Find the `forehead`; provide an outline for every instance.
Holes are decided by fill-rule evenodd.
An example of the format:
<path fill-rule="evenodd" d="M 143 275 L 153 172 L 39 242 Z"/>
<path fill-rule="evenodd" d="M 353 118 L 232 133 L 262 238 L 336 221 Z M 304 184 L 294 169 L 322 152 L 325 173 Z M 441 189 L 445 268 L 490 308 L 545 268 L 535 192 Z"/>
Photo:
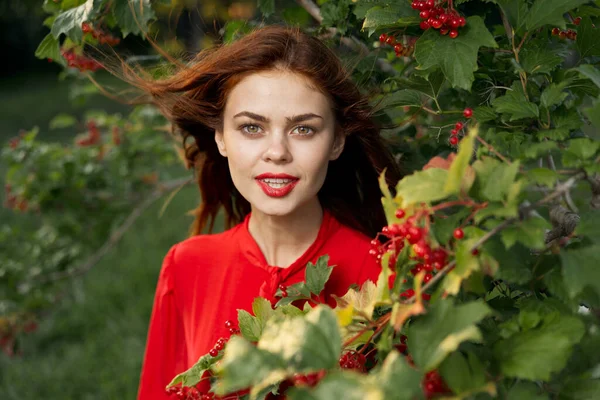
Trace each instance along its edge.
<path fill-rule="evenodd" d="M 331 107 L 328 98 L 314 87 L 310 80 L 301 75 L 286 71 L 266 71 L 251 74 L 243 78 L 231 91 L 228 96 L 225 109 L 225 114 L 233 114 L 243 111 L 249 111 L 266 116 L 282 114 L 286 116 L 308 112 L 318 111 L 324 116 Z"/>

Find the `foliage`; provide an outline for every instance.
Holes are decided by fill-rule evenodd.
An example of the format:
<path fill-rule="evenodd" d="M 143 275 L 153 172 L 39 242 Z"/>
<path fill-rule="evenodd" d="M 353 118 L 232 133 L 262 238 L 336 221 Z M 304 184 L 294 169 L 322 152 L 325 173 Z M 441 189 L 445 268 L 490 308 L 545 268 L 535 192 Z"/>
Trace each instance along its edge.
<path fill-rule="evenodd" d="M 368 0 L 320 0 L 320 16 L 315 35 L 329 28 L 335 39 L 351 35 L 362 51 L 360 62 L 340 50 L 340 56 L 353 65 L 352 76 L 382 109 L 378 121 L 392 127 L 382 133 L 392 138 L 409 174 L 394 188 L 381 187 L 388 224 L 374 240 L 372 252 L 382 265 L 380 280 L 349 291 L 333 310 L 323 304 L 298 310 L 289 303 L 297 299 L 315 299 L 332 272 L 325 257 L 307 268 L 305 282 L 278 292 L 282 299 L 273 309 L 258 297 L 252 310 L 239 310 L 240 333 L 222 345 L 218 355 L 206 354 L 191 369 L 174 378 L 171 391 L 192 397 L 193 389 L 177 388 L 181 385 L 192 387 L 209 371 L 215 393 L 247 391 L 244 395 L 258 400 L 283 391 L 289 399 L 372 398 L 398 399 L 443 397 L 464 398 L 597 398 L 600 386 L 598 217 L 600 202 L 599 158 L 600 50 L 597 42 L 600 2 L 581 0 L 443 0 L 424 2 Z M 107 213 L 106 217 L 122 214 L 136 202 L 129 197 L 145 193 L 140 180 L 149 170 L 144 162 L 121 175 L 124 160 L 137 160 L 119 146 L 112 146 L 100 157 L 97 144 L 64 148 L 38 143 L 31 132 L 4 149 L 4 156 L 13 166 L 8 176 L 14 207 L 39 210 L 46 230 L 26 237 L 37 250 L 14 247 L 2 274 L 13 274 L 2 290 L 12 294 L 11 310 L 28 310 L 33 291 L 19 292 L 35 274 L 66 270 L 80 257 L 101 244 L 79 234 L 70 221 L 80 221 L 84 207 L 61 214 L 58 205 L 74 194 L 71 200 Z M 44 9 L 51 14 L 51 31 L 35 53 L 88 75 L 94 68 L 81 61 L 90 46 L 102 44 L 83 24 L 88 23 L 101 32 L 142 35 L 155 16 L 151 1 L 130 1 L 132 11 L 103 0 L 56 2 L 45 0 Z M 164 141 L 139 134 L 135 139 L 141 154 L 153 156 L 164 151 Z M 248 25 L 235 20 L 222 31 L 227 42 L 247 32 Z M 435 25 L 443 13 L 466 22 L 454 33 Z M 278 10 L 274 1 L 257 2 L 267 22 L 277 22 Z M 3 230 L 6 243 L 23 242 L 16 231 Z M 71 233 L 51 241 L 52 235 L 66 230 Z M 442 9 L 437 19 L 428 3 Z M 66 160 L 82 160 L 69 168 Z M 58 119 L 56 125 L 71 123 Z"/>

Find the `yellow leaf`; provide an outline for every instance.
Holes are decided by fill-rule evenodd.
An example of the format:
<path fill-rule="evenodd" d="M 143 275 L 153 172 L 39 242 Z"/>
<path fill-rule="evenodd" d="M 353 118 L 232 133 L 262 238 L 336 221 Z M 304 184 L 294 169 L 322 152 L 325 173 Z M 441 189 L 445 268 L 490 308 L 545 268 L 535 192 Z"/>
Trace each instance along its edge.
<path fill-rule="evenodd" d="M 475 139 L 478 134 L 478 128 L 477 126 L 469 130 L 468 135 L 461 140 L 458 153 L 454 159 L 449 169 L 447 181 L 444 187 L 444 192 L 447 194 L 458 194 L 462 191 L 467 192 L 473 184 L 475 178 L 475 174 L 472 168 L 468 167 L 473 153 Z"/>
<path fill-rule="evenodd" d="M 453 334 L 448 335 L 439 345 L 440 349 L 448 353 L 455 351 L 462 342 L 467 340 L 476 341 L 481 341 L 481 334 L 479 330 L 475 325 L 471 325 L 463 330 Z"/>

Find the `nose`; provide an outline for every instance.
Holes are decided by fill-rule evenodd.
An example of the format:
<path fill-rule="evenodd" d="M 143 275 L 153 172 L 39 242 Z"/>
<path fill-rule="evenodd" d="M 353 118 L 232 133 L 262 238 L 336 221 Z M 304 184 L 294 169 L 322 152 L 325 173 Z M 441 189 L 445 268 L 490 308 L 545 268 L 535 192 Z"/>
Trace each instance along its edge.
<path fill-rule="evenodd" d="M 267 146 L 263 154 L 263 160 L 268 162 L 283 163 L 289 163 L 292 159 L 292 155 L 290 150 L 287 136 L 284 134 L 271 134 L 267 139 Z"/>

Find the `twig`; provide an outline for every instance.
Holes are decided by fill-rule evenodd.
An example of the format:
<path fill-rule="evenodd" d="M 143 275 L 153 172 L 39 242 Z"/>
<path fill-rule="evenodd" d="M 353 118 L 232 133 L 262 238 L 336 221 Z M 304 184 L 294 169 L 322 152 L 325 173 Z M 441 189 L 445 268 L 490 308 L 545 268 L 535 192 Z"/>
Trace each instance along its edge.
<path fill-rule="evenodd" d="M 99 262 L 122 238 L 126 232 L 130 229 L 133 224 L 153 202 L 160 198 L 164 192 L 187 184 L 193 180 L 190 178 L 183 178 L 157 184 L 158 188 L 145 198 L 143 202 L 138 205 L 102 246 L 83 263 L 79 266 L 71 270 L 56 272 L 43 277 L 36 282 L 40 283 L 48 283 L 63 279 L 85 274 Z"/>
<path fill-rule="evenodd" d="M 508 164 L 512 164 L 512 163 L 496 150 L 492 145 L 488 143 L 483 139 L 479 136 L 476 136 L 477 140 L 485 146 L 498 157 L 503 161 Z"/>

